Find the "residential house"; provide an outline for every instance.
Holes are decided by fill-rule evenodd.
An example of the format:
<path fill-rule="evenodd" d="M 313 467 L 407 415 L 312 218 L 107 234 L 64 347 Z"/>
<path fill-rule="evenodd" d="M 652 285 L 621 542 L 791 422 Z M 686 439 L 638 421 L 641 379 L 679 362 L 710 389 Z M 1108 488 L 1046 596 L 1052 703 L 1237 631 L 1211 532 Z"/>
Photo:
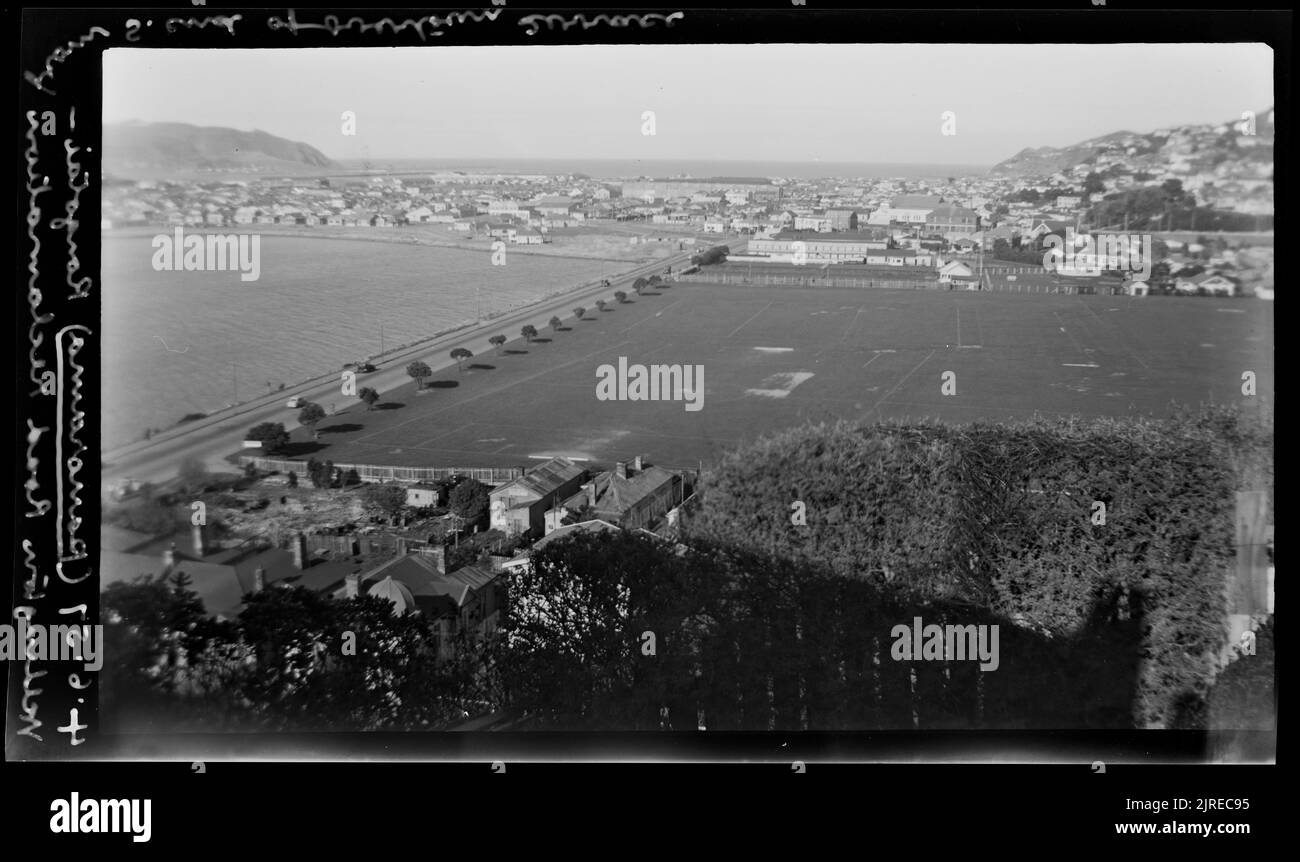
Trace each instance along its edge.
<path fill-rule="evenodd" d="M 288 549 L 246 544 L 231 548 L 220 548 L 210 541 L 205 525 L 194 525 L 188 533 L 182 532 L 164 536 L 148 536 L 114 528 L 103 530 L 99 569 L 101 590 L 118 582 L 129 583 L 141 576 L 170 577 L 182 572 L 189 580 L 189 587 L 198 594 L 207 613 L 219 618 L 230 619 L 238 615 L 244 604 L 244 596 L 274 585 L 294 585 L 311 575 L 311 582 L 305 585 L 342 583 L 344 576 L 358 567 L 352 557 L 318 560 L 308 554 L 307 536 L 299 533 L 292 538 Z"/>
<path fill-rule="evenodd" d="M 540 535 L 544 532 L 546 511 L 559 501 L 571 497 L 579 488 L 586 475 L 586 470 L 567 458 L 557 457 L 547 461 L 520 477 L 497 487 L 489 492 L 490 506 L 490 527 L 514 536 L 530 530 Z"/>
<path fill-rule="evenodd" d="M 1236 292 L 1237 282 L 1233 279 L 1213 271 L 1208 271 L 1195 276 L 1185 277 L 1178 277 L 1175 281 L 1175 290 L 1180 293 L 1193 294 L 1203 294 L 1233 296 Z"/>
<path fill-rule="evenodd" d="M 963 262 L 954 260 L 940 266 L 938 270 L 938 281 L 942 284 L 948 284 L 955 288 L 963 289 L 976 284 L 977 277 L 969 265 Z"/>
<path fill-rule="evenodd" d="M 628 529 L 648 529 L 681 503 L 685 495 L 685 478 L 682 472 L 644 464 L 643 457 L 638 455 L 631 462 L 619 461 L 612 470 L 599 473 L 583 485 L 578 493 L 566 500 L 553 512 L 547 513 L 548 533 L 559 525 L 559 521 L 568 513 L 586 511 L 594 518 Z"/>
<path fill-rule="evenodd" d="M 425 483 L 418 483 L 406 486 L 406 505 L 415 508 L 437 507 L 445 504 L 445 486 L 441 485 Z"/>
<path fill-rule="evenodd" d="M 490 637 L 498 630 L 506 599 L 505 581 L 500 576 L 503 570 L 498 564 L 468 566 L 449 573 L 444 572 L 439 561 L 427 555 L 411 553 L 395 558 L 367 571 L 348 574 L 342 587 L 334 592 L 335 598 L 354 598 L 363 595 L 379 597 L 391 602 L 395 616 L 418 612 L 431 622 L 434 629 L 439 660 L 454 656 L 454 642 L 457 635 L 466 634 L 477 640 Z"/>

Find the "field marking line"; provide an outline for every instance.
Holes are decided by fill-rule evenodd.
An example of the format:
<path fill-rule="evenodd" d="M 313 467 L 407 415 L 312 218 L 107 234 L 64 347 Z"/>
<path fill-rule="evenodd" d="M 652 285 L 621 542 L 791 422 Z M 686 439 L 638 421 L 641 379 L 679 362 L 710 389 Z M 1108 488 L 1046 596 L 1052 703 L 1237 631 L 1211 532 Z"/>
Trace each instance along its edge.
<path fill-rule="evenodd" d="M 608 345 L 562 364 L 542 370 L 517 380 L 477 394 L 466 398 L 455 405 L 457 407 L 490 395 L 495 395 L 510 388 L 591 358 L 598 355 L 631 343 L 631 341 L 626 340 L 613 345 Z M 392 431 L 418 421 L 428 421 L 428 416 L 417 416 L 383 430 Z"/>
<path fill-rule="evenodd" d="M 1065 326 L 1065 322 L 1060 316 L 1059 312 L 1053 311 L 1053 314 L 1061 325 L 1060 330 L 1067 335 L 1078 350 L 1086 355 L 1087 351 L 1075 337 Z"/>
<path fill-rule="evenodd" d="M 937 347 L 929 353 L 921 362 L 899 380 L 894 386 L 872 405 L 867 412 L 877 411 L 879 405 L 889 397 L 903 385 L 906 381 L 910 377 L 930 360 L 937 351 Z"/>
<path fill-rule="evenodd" d="M 620 334 L 624 334 L 641 325 L 657 318 L 666 310 L 684 299 L 680 298 L 667 304 L 657 313 L 649 317 L 643 319 L 620 331 Z"/>
<path fill-rule="evenodd" d="M 862 365 L 864 369 L 877 359 L 884 354 L 877 352 L 879 353 L 874 354 L 872 358 Z"/>
<path fill-rule="evenodd" d="M 856 322 L 863 310 L 862 306 L 859 306 L 852 320 L 842 336 L 840 340 L 842 342 L 846 341 L 848 337 L 852 332 L 856 326 Z"/>
<path fill-rule="evenodd" d="M 956 314 L 957 342 L 958 349 L 961 347 L 960 315 L 960 303 L 954 303 Z"/>
<path fill-rule="evenodd" d="M 774 299 L 761 309 L 737 327 L 725 337 L 730 338 L 763 313 L 777 301 Z"/>
<path fill-rule="evenodd" d="M 456 428 L 445 431 L 425 440 L 420 441 L 417 445 L 424 446 L 450 434 L 454 434 L 469 428 L 474 427 L 475 423 L 467 423 Z M 362 442 L 370 439 L 383 432 L 377 431 L 357 438 L 353 442 Z"/>
<path fill-rule="evenodd" d="M 1136 348 L 1125 345 L 1124 349 L 1145 369 L 1149 371 L 1150 367 L 1141 357 Z M 1086 309 L 1100 322 L 1104 324 L 1107 323 L 1091 307 L 1087 302 L 1083 302 Z M 1124 335 L 1121 329 L 1120 334 Z"/>

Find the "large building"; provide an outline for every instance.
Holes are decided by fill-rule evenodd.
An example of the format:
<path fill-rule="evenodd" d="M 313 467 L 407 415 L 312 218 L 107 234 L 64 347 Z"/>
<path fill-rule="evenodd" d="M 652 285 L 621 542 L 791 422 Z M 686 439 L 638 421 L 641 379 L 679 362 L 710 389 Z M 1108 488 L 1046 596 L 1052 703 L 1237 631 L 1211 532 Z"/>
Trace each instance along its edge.
<path fill-rule="evenodd" d="M 742 192 L 752 200 L 777 200 L 781 198 L 782 188 L 763 178 L 725 177 L 691 179 L 662 179 L 625 182 L 621 185 L 623 197 L 652 201 L 658 199 L 666 200 L 677 197 L 692 197 L 700 193 L 715 192 L 724 195 L 728 192 Z"/>
<path fill-rule="evenodd" d="M 940 204 L 927 215 L 925 221 L 927 234 L 937 235 L 960 234 L 966 235 L 974 233 L 979 228 L 979 217 L 975 211 L 952 204 Z"/>
<path fill-rule="evenodd" d="M 874 211 L 868 219 L 868 223 L 874 225 L 887 225 L 893 222 L 901 222 L 911 224 L 925 224 L 929 213 L 942 204 L 942 198 L 936 196 L 916 195 L 902 195 L 894 198 L 889 207 L 881 207 Z"/>
<path fill-rule="evenodd" d="M 858 215 L 856 211 L 851 209 L 827 209 L 825 215 L 830 221 L 832 230 L 839 231 L 850 231 L 858 229 Z"/>
<path fill-rule="evenodd" d="M 784 232 L 767 239 L 757 238 L 749 240 L 746 251 L 747 255 L 770 257 L 775 260 L 793 260 L 797 254 L 804 256 L 809 263 L 865 262 L 869 255 L 877 255 L 887 249 L 888 235 L 882 231 L 861 231 L 831 234 Z"/>

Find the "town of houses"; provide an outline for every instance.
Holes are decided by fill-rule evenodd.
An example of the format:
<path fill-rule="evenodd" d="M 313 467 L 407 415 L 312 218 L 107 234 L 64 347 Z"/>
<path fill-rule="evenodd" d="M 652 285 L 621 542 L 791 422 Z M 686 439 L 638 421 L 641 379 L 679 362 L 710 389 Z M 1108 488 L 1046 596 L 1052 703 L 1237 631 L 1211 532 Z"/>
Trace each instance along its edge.
<path fill-rule="evenodd" d="M 210 614 L 219 619 L 233 619 L 244 606 L 247 595 L 278 586 L 299 586 L 329 597 L 377 596 L 392 603 L 394 614 L 420 613 L 434 626 L 437 657 L 451 659 L 460 637 L 477 644 L 496 633 L 507 602 L 505 575 L 530 565 L 530 552 L 574 532 L 634 531 L 669 542 L 675 537 L 682 509 L 692 498 L 699 471 L 655 464 L 638 454 L 603 471 L 564 457 L 554 457 L 526 471 L 517 468 L 485 490 L 488 514 L 477 524 L 449 512 L 450 491 L 472 477 L 451 471 L 442 480 L 405 483 L 405 505 L 390 517 L 330 506 L 353 495 L 344 469 L 334 469 L 322 488 L 290 494 L 285 485 L 299 486 L 287 476 L 305 465 L 285 463 L 285 471 L 260 471 L 241 495 L 216 496 L 209 522 L 153 532 L 107 522 L 101 532 L 101 587 L 131 581 L 143 573 L 168 577 L 184 572 Z M 268 533 L 250 529 L 244 511 L 258 520 L 299 517 L 312 525 Z M 120 501 L 141 490 L 167 493 L 171 486 L 115 493 Z"/>
<path fill-rule="evenodd" d="M 1145 159 L 1151 136 L 1120 134 L 1095 142 L 1098 154 L 1084 163 L 1045 175 L 956 177 L 929 181 L 884 178 L 807 180 L 735 177 L 605 180 L 579 175 L 482 174 L 445 172 L 410 175 L 354 175 L 316 179 L 242 179 L 179 183 L 106 181 L 103 208 L 104 227 L 342 229 L 420 227 L 447 240 L 497 240 L 516 245 L 543 245 L 575 232 L 599 233 L 608 222 L 633 223 L 647 232 L 745 238 L 748 246 L 730 260 L 907 268 L 943 283 L 977 287 L 1008 268 L 999 248 L 1038 250 L 1046 235 L 1121 227 L 1087 224 L 1089 208 L 1107 195 L 1176 182 L 1197 206 L 1232 212 L 1272 227 L 1272 161 L 1206 156 L 1232 129 L 1224 125 L 1156 131 L 1164 142 L 1158 163 Z M 1159 233 L 1162 242 L 1160 284 L 1150 285 L 1151 292 L 1273 295 L 1272 244 L 1248 239 L 1203 242 L 1198 234 Z M 1248 154 L 1262 139 L 1236 134 L 1234 147 Z M 1149 226 L 1128 226 L 1128 232 L 1151 231 Z"/>

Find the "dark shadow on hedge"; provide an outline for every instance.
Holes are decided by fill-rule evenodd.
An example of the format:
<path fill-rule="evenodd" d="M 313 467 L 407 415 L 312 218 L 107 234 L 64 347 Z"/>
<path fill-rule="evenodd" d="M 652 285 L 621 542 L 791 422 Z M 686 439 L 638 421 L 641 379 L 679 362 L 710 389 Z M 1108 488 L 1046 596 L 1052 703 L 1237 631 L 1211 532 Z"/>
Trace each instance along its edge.
<path fill-rule="evenodd" d="M 608 560 L 619 559 L 619 583 L 631 598 L 629 626 L 657 634 L 656 664 L 630 673 L 617 667 L 624 660 L 621 630 L 586 635 L 579 658 L 555 649 L 544 617 L 518 619 L 537 640 L 517 645 L 501 664 L 515 705 L 531 715 L 529 729 L 604 730 L 696 730 L 701 712 L 709 729 L 728 731 L 1010 729 L 1131 729 L 1143 624 L 1140 604 L 1113 594 L 1098 598 L 1081 629 L 1072 637 L 1047 637 L 967 602 L 916 600 L 893 586 L 829 574 L 813 565 L 724 544 L 692 543 L 689 549 L 634 534 L 610 533 L 568 535 L 533 554 L 533 571 L 519 585 L 541 599 L 557 598 L 576 582 L 609 578 Z M 955 653 L 946 661 L 936 640 L 918 657 L 910 655 L 916 618 L 926 639 L 934 640 L 926 626 L 953 627 Z"/>

